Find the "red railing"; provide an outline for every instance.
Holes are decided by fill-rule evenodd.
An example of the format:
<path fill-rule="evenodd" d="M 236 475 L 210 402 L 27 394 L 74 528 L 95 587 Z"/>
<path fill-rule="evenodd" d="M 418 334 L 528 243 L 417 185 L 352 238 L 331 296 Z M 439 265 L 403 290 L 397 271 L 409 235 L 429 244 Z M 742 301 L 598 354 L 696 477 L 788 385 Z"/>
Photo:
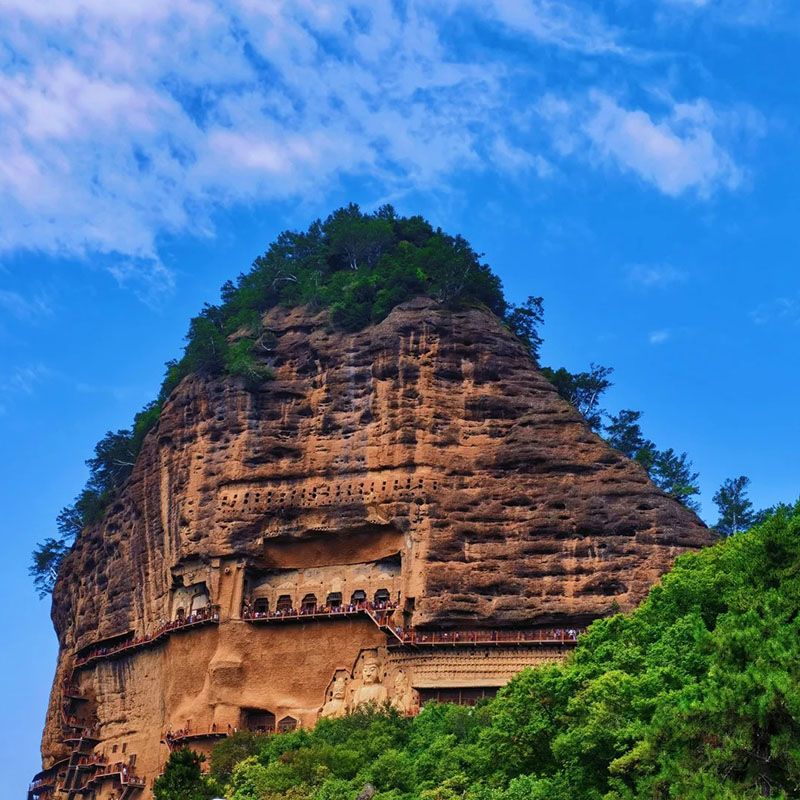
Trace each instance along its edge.
<path fill-rule="evenodd" d="M 80 787 L 75 787 L 69 791 L 79 792 L 83 792 L 95 785 L 109 778 L 115 779 L 123 786 L 129 786 L 142 789 L 145 785 L 145 780 L 132 772 L 132 768 L 129 764 L 121 762 L 117 762 L 113 764 L 100 763 L 101 768 L 96 770 L 92 776 Z"/>
<path fill-rule="evenodd" d="M 80 756 L 75 763 L 71 765 L 74 768 L 89 768 L 97 766 L 103 766 L 107 765 L 107 758 L 104 754 Z"/>
<path fill-rule="evenodd" d="M 363 601 L 358 603 L 333 607 L 329 606 L 317 606 L 298 609 L 291 608 L 280 611 L 264 612 L 256 612 L 246 607 L 242 609 L 242 618 L 247 621 L 254 622 L 262 622 L 335 617 L 360 614 L 364 613 L 385 612 L 387 615 L 398 607 L 396 603 L 389 602 L 375 603 Z"/>
<path fill-rule="evenodd" d="M 409 628 L 405 628 L 397 634 L 404 644 L 419 646 L 494 645 L 515 644 L 574 644 L 579 636 L 586 629 L 516 629 L 440 631 L 422 631 Z"/>
<path fill-rule="evenodd" d="M 176 631 L 210 623 L 215 623 L 219 621 L 219 607 L 215 606 L 206 612 L 202 611 L 181 619 L 167 623 L 152 634 L 122 643 L 116 646 L 98 648 L 75 660 L 75 668 L 83 667 L 98 660 L 117 656 L 122 653 L 152 645 L 169 636 Z"/>
<path fill-rule="evenodd" d="M 86 727 L 84 728 L 78 728 L 76 735 L 67 736 L 62 740 L 64 743 L 75 741 L 79 742 L 84 739 L 98 741 L 100 740 L 98 728 Z"/>
<path fill-rule="evenodd" d="M 171 749 L 173 745 L 181 743 L 188 740 L 206 738 L 227 737 L 234 729 L 228 724 L 227 729 L 219 727 L 214 723 L 206 729 L 196 730 L 187 728 L 175 731 L 170 729 L 162 735 L 162 739 L 167 745 Z"/>
<path fill-rule="evenodd" d="M 65 679 L 62 685 L 62 695 L 66 698 L 73 700 L 85 700 L 87 699 L 78 685 L 69 681 L 68 679 Z"/>
<path fill-rule="evenodd" d="M 571 628 L 543 629 L 485 629 L 450 631 L 422 631 L 393 625 L 391 617 L 399 604 L 390 602 L 378 603 L 363 601 L 355 604 L 333 607 L 324 606 L 297 610 L 293 609 L 269 612 L 255 612 L 246 607 L 242 610 L 242 618 L 249 622 L 278 622 L 291 620 L 325 618 L 364 614 L 370 616 L 377 625 L 388 630 L 396 640 L 396 644 L 422 646 L 522 644 L 556 644 L 573 645 L 584 629 Z"/>

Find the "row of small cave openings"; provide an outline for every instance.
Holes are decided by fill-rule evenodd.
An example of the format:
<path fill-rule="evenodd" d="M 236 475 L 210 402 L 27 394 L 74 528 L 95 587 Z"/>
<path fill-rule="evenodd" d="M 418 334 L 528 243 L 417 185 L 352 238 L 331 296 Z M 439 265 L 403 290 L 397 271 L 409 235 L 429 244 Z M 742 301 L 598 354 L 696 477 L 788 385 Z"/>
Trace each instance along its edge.
<path fill-rule="evenodd" d="M 321 607 L 319 601 L 315 593 L 306 593 L 301 600 L 299 608 L 302 613 L 312 613 Z M 245 610 L 249 610 L 256 614 L 265 614 L 270 612 L 269 599 L 265 597 L 254 598 L 251 606 L 246 600 L 244 604 Z M 278 595 L 274 610 L 278 613 L 285 613 L 294 610 L 295 606 L 292 596 L 288 594 Z M 326 597 L 323 607 L 331 609 L 344 607 L 344 598 L 341 592 L 329 592 Z M 372 601 L 377 607 L 391 602 L 391 596 L 389 590 L 384 587 L 375 591 Z M 369 598 L 366 591 L 360 589 L 354 591 L 351 595 L 349 605 L 358 606 L 367 602 Z"/>
<path fill-rule="evenodd" d="M 309 488 L 303 487 L 292 489 L 258 490 L 244 491 L 240 499 L 238 492 L 231 495 L 223 495 L 221 499 L 221 507 L 234 506 L 238 501 L 243 505 L 259 505 L 263 500 L 268 504 L 274 501 L 280 504 L 288 501 L 311 499 L 315 499 L 319 496 L 332 497 L 363 495 L 375 493 L 378 482 L 372 481 L 368 485 L 364 482 L 344 484 L 336 484 L 332 487 L 328 484 L 322 484 Z M 404 479 L 395 479 L 391 482 L 392 486 L 388 488 L 389 480 L 380 481 L 378 492 L 383 493 L 388 491 L 411 490 L 423 490 L 425 480 L 408 477 Z M 430 487 L 435 491 L 438 487 L 438 480 L 433 480 Z"/>

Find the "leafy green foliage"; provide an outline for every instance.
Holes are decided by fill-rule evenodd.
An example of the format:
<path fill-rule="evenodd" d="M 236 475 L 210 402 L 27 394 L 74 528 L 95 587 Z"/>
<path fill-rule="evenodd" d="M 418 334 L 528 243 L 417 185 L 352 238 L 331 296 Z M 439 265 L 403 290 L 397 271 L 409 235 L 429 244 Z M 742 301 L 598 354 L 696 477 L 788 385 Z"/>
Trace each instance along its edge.
<path fill-rule="evenodd" d="M 698 483 L 699 474 L 692 471 L 692 464 L 686 453 L 677 454 L 672 448 L 654 454 L 652 467 L 649 471 L 652 481 L 669 496 L 694 510 L 699 510 L 699 505 L 694 498 L 700 491 Z"/>
<path fill-rule="evenodd" d="M 605 412 L 600 406 L 600 400 L 603 394 L 613 385 L 610 379 L 613 369 L 592 363 L 588 372 L 571 373 L 564 368 L 554 370 L 548 367 L 543 368 L 542 372 L 555 387 L 561 397 L 568 401 L 583 415 L 591 429 L 597 432 L 602 428 L 602 422 Z"/>
<path fill-rule="evenodd" d="M 62 562 L 69 548 L 63 541 L 48 537 L 44 542 L 38 544 L 32 555 L 32 562 L 29 568 L 29 574 L 33 578 L 34 586 L 40 598 L 52 592 Z"/>
<path fill-rule="evenodd" d="M 398 217 L 391 206 L 383 206 L 372 214 L 364 214 L 355 203 L 333 212 L 325 221 L 316 220 L 305 232 L 284 231 L 261 257 L 256 258 L 250 270 L 222 287 L 220 305 L 208 305 L 191 321 L 183 359 L 170 363 L 160 397 L 165 398 L 178 382 L 189 373 L 226 374 L 242 377 L 256 385 L 271 374 L 258 343 L 263 314 L 272 307 L 306 305 L 314 309 L 328 308 L 334 325 L 352 331 L 382 320 L 397 304 L 418 295 L 428 295 L 449 306 L 467 302 L 482 304 L 504 319 L 509 311 L 499 280 L 462 236 L 450 236 L 419 217 Z M 526 305 L 508 316 L 508 325 L 533 347 L 539 346 L 534 326 L 541 321 L 541 300 L 537 310 Z"/>
<path fill-rule="evenodd" d="M 172 752 L 161 776 L 154 781 L 153 792 L 154 800 L 209 800 L 215 795 L 215 787 L 212 781 L 202 774 L 201 763 L 205 761 L 205 757 L 190 749 L 180 749 Z"/>
<path fill-rule="evenodd" d="M 608 422 L 604 425 L 605 437 L 609 444 L 628 458 L 640 461 L 645 466 L 651 459 L 656 450 L 654 443 L 644 438 L 639 422 L 642 416 L 642 412 L 624 409 L 619 411 L 617 415 L 609 415 Z"/>
<path fill-rule="evenodd" d="M 529 296 L 523 305 L 511 308 L 506 315 L 506 321 L 511 330 L 526 344 L 534 360 L 539 361 L 539 350 L 543 341 L 539 331 L 544 322 L 544 309 L 542 297 Z"/>
<path fill-rule="evenodd" d="M 218 780 L 227 781 L 230 777 L 234 768 L 238 763 L 251 756 L 257 755 L 260 751 L 264 736 L 247 731 L 237 731 L 222 741 L 214 748 L 211 757 L 211 775 Z"/>
<path fill-rule="evenodd" d="M 797 797 L 800 787 L 800 504 L 774 512 L 759 526 L 701 552 L 683 555 L 636 612 L 597 621 L 579 642 L 573 657 L 561 665 L 524 670 L 492 700 L 473 708 L 445 705 L 426 705 L 419 716 L 410 721 L 389 708 L 363 710 L 339 720 L 323 720 L 312 730 L 265 738 L 259 751 L 233 768 L 226 795 L 237 800 L 351 800 L 368 781 L 376 787 L 376 800 L 631 800 L 635 798 L 707 798 L 717 800 Z"/>
<path fill-rule="evenodd" d="M 639 423 L 643 413 L 626 409 L 621 411 L 616 415 L 610 415 L 604 429 L 607 441 L 620 452 L 639 463 L 648 473 L 653 482 L 667 494 L 693 510 L 698 510 L 698 504 L 693 497 L 699 493 L 698 474 L 692 471 L 692 465 L 686 453 L 678 455 L 672 448 L 660 452 L 654 443 L 643 436 Z"/>
<path fill-rule="evenodd" d="M 719 511 L 719 519 L 714 528 L 723 535 L 728 536 L 748 528 L 755 521 L 756 517 L 752 504 L 747 495 L 747 489 L 750 483 L 750 479 L 744 475 L 739 477 L 726 479 L 712 498 Z"/>

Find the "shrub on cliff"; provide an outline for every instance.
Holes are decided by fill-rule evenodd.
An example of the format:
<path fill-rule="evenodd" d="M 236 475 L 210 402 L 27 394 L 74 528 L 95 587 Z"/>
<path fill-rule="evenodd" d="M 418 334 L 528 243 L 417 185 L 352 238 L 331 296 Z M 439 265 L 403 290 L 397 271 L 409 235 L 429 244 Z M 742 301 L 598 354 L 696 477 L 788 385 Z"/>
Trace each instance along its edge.
<path fill-rule="evenodd" d="M 267 374 L 258 346 L 262 315 L 272 307 L 307 305 L 317 311 L 328 307 L 333 324 L 350 331 L 384 319 L 396 305 L 417 295 L 428 295 L 447 305 L 469 302 L 485 305 L 524 339 L 536 357 L 539 342 L 535 326 L 541 322 L 541 299 L 532 299 L 532 303 L 512 310 L 505 300 L 500 281 L 463 237 L 450 235 L 433 227 L 421 217 L 399 217 L 388 204 L 370 215 L 362 212 L 356 204 L 335 210 L 325 221 L 317 220 L 304 232 L 284 231 L 252 265 L 250 271 L 223 285 L 219 305 L 208 305 L 191 321 L 183 359 L 171 364 L 162 396 L 184 376 L 194 372 L 242 375 L 262 380 Z"/>
<path fill-rule="evenodd" d="M 172 752 L 165 766 L 164 771 L 155 781 L 153 787 L 153 796 L 155 800 L 209 800 L 216 795 L 216 787 L 212 781 L 202 773 L 201 764 L 206 758 L 190 749 L 183 749 Z"/>
<path fill-rule="evenodd" d="M 735 800 L 800 796 L 800 504 L 792 510 L 783 508 L 755 528 L 704 551 L 682 556 L 636 612 L 596 622 L 580 640 L 573 657 L 562 665 L 521 672 L 494 700 L 475 708 L 429 705 L 412 722 L 390 711 L 363 711 L 340 720 L 324 720 L 301 738 L 269 737 L 257 759 L 264 794 L 237 795 L 237 800 L 266 800 L 283 792 L 299 800 L 334 800 L 352 798 L 367 780 L 378 790 L 374 800 L 632 800 L 636 798 L 695 798 Z"/>

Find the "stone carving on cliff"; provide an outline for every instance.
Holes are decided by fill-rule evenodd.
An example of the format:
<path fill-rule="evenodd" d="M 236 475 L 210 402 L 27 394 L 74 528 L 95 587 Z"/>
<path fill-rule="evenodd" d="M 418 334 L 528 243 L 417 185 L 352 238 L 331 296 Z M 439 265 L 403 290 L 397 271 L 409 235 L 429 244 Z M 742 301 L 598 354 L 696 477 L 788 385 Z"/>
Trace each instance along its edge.
<path fill-rule="evenodd" d="M 402 669 L 398 669 L 394 675 L 391 702 L 396 708 L 402 712 L 408 713 L 413 709 L 416 692 L 412 688 L 411 683 L 407 675 Z M 418 696 L 416 705 L 418 705 Z"/>
<path fill-rule="evenodd" d="M 344 716 L 347 712 L 348 708 L 347 703 L 347 670 L 337 670 L 327 693 L 326 694 L 327 701 L 323 706 L 320 712 L 320 716 L 324 718 L 338 718 Z"/>
<path fill-rule="evenodd" d="M 383 665 L 377 650 L 366 650 L 361 657 L 361 667 L 359 684 L 353 694 L 353 707 L 356 708 L 363 705 L 374 705 L 381 706 L 387 701 L 388 697 L 386 686 L 382 683 L 383 674 Z"/>

